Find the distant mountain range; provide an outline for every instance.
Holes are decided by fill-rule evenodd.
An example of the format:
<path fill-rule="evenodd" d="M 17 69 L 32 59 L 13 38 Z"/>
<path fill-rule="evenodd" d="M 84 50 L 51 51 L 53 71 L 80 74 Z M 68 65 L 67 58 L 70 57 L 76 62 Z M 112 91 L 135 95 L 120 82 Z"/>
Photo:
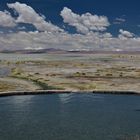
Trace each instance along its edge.
<path fill-rule="evenodd" d="M 104 51 L 100 50 L 65 50 L 52 48 L 48 48 L 49 49 L 32 50 L 34 49 L 22 50 L 4 50 L 0 51 L 0 53 L 11 53 L 26 54 L 34 54 L 49 53 L 63 53 L 61 54 L 66 53 L 75 53 L 79 54 L 77 53 L 85 54 L 83 53 L 88 54 L 95 54 L 99 53 L 106 54 L 113 54 L 111 53 L 116 54 L 140 54 L 140 51 L 127 51 L 129 50 L 125 51 L 127 50 L 119 51 L 114 51 L 110 50 L 112 51 L 102 50 Z"/>
<path fill-rule="evenodd" d="M 46 49 L 42 49 L 36 50 L 31 49 L 17 50 L 4 50 L 0 51 L 0 53 L 19 53 L 24 54 L 37 53 L 48 53 L 59 52 L 57 53 L 61 52 L 65 52 L 66 51 L 59 49 L 50 48 Z"/>

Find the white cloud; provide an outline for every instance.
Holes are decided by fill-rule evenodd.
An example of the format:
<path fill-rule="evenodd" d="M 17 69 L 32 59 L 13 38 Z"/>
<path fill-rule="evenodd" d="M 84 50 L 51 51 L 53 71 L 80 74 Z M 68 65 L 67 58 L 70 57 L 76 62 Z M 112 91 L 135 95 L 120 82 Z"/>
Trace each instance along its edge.
<path fill-rule="evenodd" d="M 116 24 L 120 24 L 126 21 L 124 18 L 116 18 L 114 22 L 112 23 Z"/>
<path fill-rule="evenodd" d="M 17 23 L 26 23 L 33 24 L 37 29 L 37 30 L 41 31 L 56 32 L 63 31 L 63 30 L 49 22 L 46 22 L 43 16 L 42 16 L 37 13 L 36 12 L 33 8 L 25 4 L 24 4 L 17 2 L 16 3 L 8 4 L 7 4 L 9 8 L 11 8 L 15 10 L 15 12 L 17 12 L 19 16 L 17 17 L 16 22 Z"/>
<path fill-rule="evenodd" d="M 51 48 L 69 50 L 115 50 L 119 49 L 124 50 L 132 50 L 139 49 L 140 43 L 140 38 L 128 38 L 127 41 L 119 38 L 112 37 L 110 33 L 101 34 L 99 33 L 90 33 L 85 35 L 81 34 L 77 34 L 59 33 L 37 32 L 27 32 L 21 31 L 17 33 L 13 33 L 5 35 L 0 35 L 0 46 L 3 47 L 4 45 L 4 49 L 34 49 L 34 50 L 46 48 Z"/>
<path fill-rule="evenodd" d="M 68 24 L 75 27 L 76 28 L 78 32 L 83 33 L 85 34 L 90 32 L 91 31 L 105 31 L 106 29 L 110 24 L 107 17 L 103 16 L 93 15 L 89 13 L 87 13 L 80 15 L 73 13 L 72 10 L 66 7 L 65 6 L 63 10 L 62 10 L 60 15 L 63 17 L 63 21 Z"/>
<path fill-rule="evenodd" d="M 124 39 L 133 38 L 135 35 L 132 33 L 128 31 L 126 31 L 122 29 L 120 29 L 119 32 L 120 32 L 119 37 L 120 39 Z"/>
<path fill-rule="evenodd" d="M 113 37 L 111 33 L 105 32 L 105 31 L 110 24 L 107 17 L 103 16 L 92 15 L 89 13 L 84 14 L 80 15 L 74 13 L 69 9 L 65 7 L 61 12 L 61 16 L 63 17 L 65 23 L 67 23 L 70 25 L 75 27 L 79 33 L 71 34 L 67 32 L 64 31 L 58 27 L 49 22 L 45 21 L 45 17 L 42 16 L 35 12 L 35 10 L 29 6 L 17 2 L 12 4 L 8 4 L 8 7 L 13 9 L 18 13 L 18 17 L 17 18 L 13 18 L 8 12 L 4 11 L 5 12 L 0 12 L 1 18 L 0 22 L 0 26 L 13 27 L 17 25 L 18 29 L 24 30 L 26 26 L 22 28 L 20 26 L 18 27 L 19 22 L 20 23 L 28 23 L 34 25 L 37 29 L 37 31 L 21 31 L 13 32 L 13 30 L 11 30 L 12 32 L 8 34 L 4 34 L 6 33 L 0 31 L 0 50 L 5 49 L 9 50 L 22 49 L 32 49 L 36 50 L 46 48 L 52 48 L 68 50 L 96 50 L 100 49 L 105 50 L 140 50 L 140 37 L 136 37 L 135 34 L 131 33 L 131 32 L 121 29 L 120 28 L 118 37 Z"/>
<path fill-rule="evenodd" d="M 10 13 L 6 11 L 2 12 L 4 11 L 0 11 L 0 26 L 7 27 L 12 27 L 16 26 L 15 20 L 14 19 L 10 14 Z"/>

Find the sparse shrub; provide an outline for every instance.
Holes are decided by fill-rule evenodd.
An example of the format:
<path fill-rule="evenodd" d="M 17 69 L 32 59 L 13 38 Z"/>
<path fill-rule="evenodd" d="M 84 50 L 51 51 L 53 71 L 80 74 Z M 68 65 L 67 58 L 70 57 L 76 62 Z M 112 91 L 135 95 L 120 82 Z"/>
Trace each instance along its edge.
<path fill-rule="evenodd" d="M 111 73 L 107 73 L 106 76 L 111 77 L 114 75 Z"/>

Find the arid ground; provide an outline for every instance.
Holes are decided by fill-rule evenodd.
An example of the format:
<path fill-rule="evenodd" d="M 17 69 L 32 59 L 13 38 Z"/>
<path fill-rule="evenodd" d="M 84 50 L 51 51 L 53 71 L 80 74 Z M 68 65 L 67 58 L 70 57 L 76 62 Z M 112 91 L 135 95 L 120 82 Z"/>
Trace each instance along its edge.
<path fill-rule="evenodd" d="M 51 54 L 0 54 L 0 91 L 32 91 L 45 89 L 54 90 L 65 90 L 80 91 L 78 90 L 87 91 L 140 91 L 140 54 L 110 54 L 79 54 L 74 53 L 62 54 L 57 54 L 53 53 Z"/>

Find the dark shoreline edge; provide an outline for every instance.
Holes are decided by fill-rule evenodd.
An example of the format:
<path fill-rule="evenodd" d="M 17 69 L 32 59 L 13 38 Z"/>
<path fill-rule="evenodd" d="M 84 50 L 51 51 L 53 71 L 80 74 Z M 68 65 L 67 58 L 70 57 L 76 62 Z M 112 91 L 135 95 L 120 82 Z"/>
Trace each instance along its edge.
<path fill-rule="evenodd" d="M 89 93 L 98 94 L 106 94 L 121 95 L 138 95 L 139 97 L 140 93 L 140 92 L 130 91 L 69 91 L 65 90 L 67 91 L 61 90 L 41 90 L 37 91 L 18 91 L 0 92 L 0 97 L 13 96 L 29 95 L 40 95 L 55 94 L 68 94 L 73 93 L 77 94 L 75 93 L 80 94 L 80 93 L 83 94 Z"/>

